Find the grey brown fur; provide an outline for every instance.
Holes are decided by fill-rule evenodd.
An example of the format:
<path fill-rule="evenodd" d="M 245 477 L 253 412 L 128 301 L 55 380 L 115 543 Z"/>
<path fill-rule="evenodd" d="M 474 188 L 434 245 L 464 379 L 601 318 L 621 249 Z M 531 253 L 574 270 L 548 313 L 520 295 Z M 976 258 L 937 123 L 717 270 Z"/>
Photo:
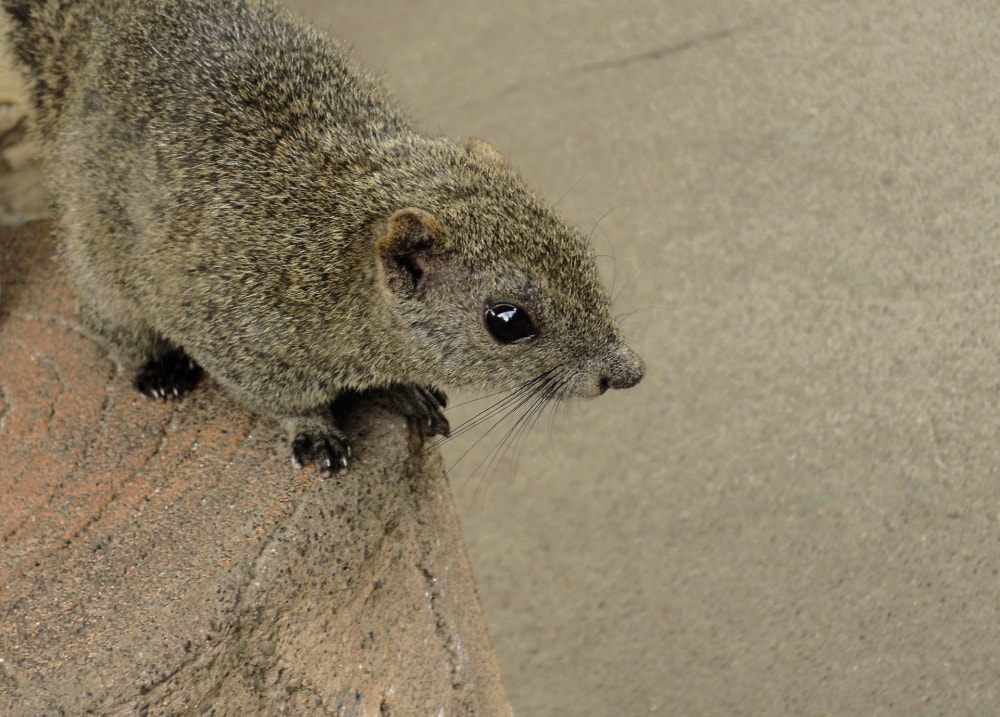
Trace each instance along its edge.
<path fill-rule="evenodd" d="M 439 385 L 518 389 L 549 397 L 590 396 L 639 382 L 644 365 L 621 339 L 585 240 L 528 190 L 495 149 L 480 141 L 458 143 L 415 133 L 378 82 L 358 68 L 341 47 L 268 2 L 249 0 L 3 0 L 14 21 L 13 44 L 32 91 L 61 221 L 62 246 L 86 322 L 99 338 L 137 372 L 136 385 L 151 396 L 186 392 L 198 381 L 201 366 L 249 407 L 282 420 L 288 426 L 297 461 L 316 461 L 322 470 L 345 463 L 349 449 L 329 407 L 344 392 L 383 389 L 430 434 L 448 432 Z M 486 308 L 498 302 L 519 306 L 530 315 L 537 330 L 532 340 L 507 344 L 494 338 L 483 319 Z"/>

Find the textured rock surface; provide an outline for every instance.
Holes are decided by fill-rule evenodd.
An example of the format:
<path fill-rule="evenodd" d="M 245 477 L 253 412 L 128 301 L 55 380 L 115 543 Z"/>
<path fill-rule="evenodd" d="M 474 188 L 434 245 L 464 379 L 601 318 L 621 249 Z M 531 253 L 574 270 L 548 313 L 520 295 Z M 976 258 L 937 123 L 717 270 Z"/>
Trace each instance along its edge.
<path fill-rule="evenodd" d="M 350 473 L 326 480 L 292 468 L 275 426 L 246 412 L 209 383 L 178 404 L 143 400 L 77 323 L 67 282 L 56 270 L 47 225 L 37 224 L 0 234 L 4 292 L 0 320 L 0 714 L 11 717 L 47 714 L 384 715 L 509 715 L 438 453 L 421 451 L 402 420 L 374 406 L 353 411 L 349 431 L 356 443 Z"/>

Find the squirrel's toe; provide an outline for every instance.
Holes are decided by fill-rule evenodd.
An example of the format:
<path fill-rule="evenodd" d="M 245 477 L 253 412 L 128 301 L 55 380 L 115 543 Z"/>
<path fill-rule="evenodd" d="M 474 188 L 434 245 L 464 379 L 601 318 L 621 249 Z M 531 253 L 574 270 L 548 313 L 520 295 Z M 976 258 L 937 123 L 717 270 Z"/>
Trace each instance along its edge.
<path fill-rule="evenodd" d="M 447 406 L 447 396 L 438 389 L 416 385 L 399 385 L 396 390 L 394 396 L 401 412 L 418 427 L 422 435 L 427 438 L 438 435 L 447 437 L 450 432 L 450 425 L 442 410 Z"/>
<path fill-rule="evenodd" d="M 295 435 L 291 445 L 293 462 L 296 468 L 303 468 L 306 464 L 314 463 L 320 474 L 326 476 L 335 473 L 341 474 L 346 472 L 351 451 L 350 446 L 346 438 L 330 433 L 314 433 L 300 432 Z"/>
<path fill-rule="evenodd" d="M 137 390 L 145 396 L 161 400 L 172 398 L 181 398 L 191 392 L 203 378 L 204 370 L 181 349 L 176 349 L 157 358 L 147 361 L 136 374 L 133 384 Z"/>

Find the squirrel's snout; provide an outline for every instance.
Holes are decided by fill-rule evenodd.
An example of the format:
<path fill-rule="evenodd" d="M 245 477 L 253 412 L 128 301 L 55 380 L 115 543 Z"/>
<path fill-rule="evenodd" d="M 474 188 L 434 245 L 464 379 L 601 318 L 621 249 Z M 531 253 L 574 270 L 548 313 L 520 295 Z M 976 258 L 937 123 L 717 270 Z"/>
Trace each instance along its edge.
<path fill-rule="evenodd" d="M 641 380 L 644 374 L 644 368 L 639 366 L 638 370 L 632 370 L 616 376 L 606 375 L 601 378 L 602 392 L 608 388 L 615 389 L 624 389 L 633 387 Z"/>
<path fill-rule="evenodd" d="M 612 360 L 607 366 L 599 381 L 599 391 L 602 395 L 607 389 L 624 389 L 633 387 L 643 378 L 645 371 L 645 365 L 641 358 L 628 347 L 623 344 Z"/>

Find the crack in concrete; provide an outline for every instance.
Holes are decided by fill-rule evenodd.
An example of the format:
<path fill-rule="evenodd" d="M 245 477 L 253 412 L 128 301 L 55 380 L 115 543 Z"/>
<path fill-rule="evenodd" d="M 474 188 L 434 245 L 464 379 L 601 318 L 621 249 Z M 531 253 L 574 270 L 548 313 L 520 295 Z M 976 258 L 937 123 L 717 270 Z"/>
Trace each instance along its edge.
<path fill-rule="evenodd" d="M 15 346 L 28 354 L 39 363 L 45 366 L 55 377 L 59 385 L 59 389 L 50 406 L 49 414 L 46 419 L 44 428 L 47 436 L 51 425 L 57 413 L 59 398 L 66 392 L 67 383 L 53 360 L 31 348 L 23 342 L 17 339 L 9 341 Z M 8 542 L 15 536 L 28 519 L 27 513 L 21 521 L 15 525 L 8 527 L 2 536 L 2 542 Z M 35 509 L 50 507 L 58 489 L 59 481 L 52 481 L 51 489 L 43 501 L 36 504 Z M 7 488 L 4 495 L 10 495 L 19 481 L 14 480 Z"/>
<path fill-rule="evenodd" d="M 435 631 L 448 654 L 448 669 L 452 690 L 463 689 L 464 681 L 461 668 L 461 661 L 460 648 L 455 645 L 454 635 L 447 623 L 437 604 L 440 594 L 437 584 L 437 579 L 429 569 L 422 565 L 417 566 L 427 585 L 427 595 L 430 609 L 435 621 Z"/>
<path fill-rule="evenodd" d="M 161 451 L 167 439 L 167 427 L 163 428 L 160 439 L 152 452 L 133 474 L 120 483 L 117 490 L 111 490 L 106 499 L 89 517 L 63 538 L 63 548 L 78 539 L 90 530 L 92 526 L 101 520 L 108 507 L 117 501 L 122 494 L 125 486 L 143 474 L 150 463 Z M 74 467 L 74 473 L 81 473 L 97 442 L 93 441 L 88 445 L 88 449 Z M 106 424 L 102 421 L 99 435 L 104 436 Z M 105 404 L 110 402 L 111 394 L 107 393 Z M 153 493 L 148 492 L 142 498 L 146 498 Z M 112 372 L 112 381 L 117 372 Z"/>
<path fill-rule="evenodd" d="M 724 40 L 757 24 L 760 19 L 753 19 L 747 23 L 707 33 L 676 43 L 618 58 L 583 64 L 570 71 L 574 73 L 585 73 L 608 69 L 621 69 L 638 63 L 655 61 L 690 50 L 697 49 L 719 41 Z"/>
<path fill-rule="evenodd" d="M 57 414 L 57 409 L 59 401 L 63 394 L 67 392 L 68 384 L 59 368 L 57 363 L 49 357 L 31 348 L 21 341 L 15 339 L 10 342 L 20 348 L 31 356 L 40 363 L 48 368 L 55 377 L 60 388 L 51 403 L 49 414 L 46 420 L 45 429 L 47 434 L 52 422 Z"/>
<path fill-rule="evenodd" d="M 495 101 L 515 93 L 524 88 L 547 83 L 557 78 L 586 74 L 603 70 L 614 70 L 623 69 L 635 64 L 659 61 L 665 58 L 727 39 L 760 24 L 763 18 L 757 17 L 744 23 L 706 33 L 668 45 L 639 52 L 623 57 L 586 63 L 551 73 L 520 79 L 489 96 L 488 101 Z M 483 98 L 475 98 L 457 107 L 463 110 L 481 103 Z"/>
<path fill-rule="evenodd" d="M 242 450 L 245 443 L 249 440 L 254 428 L 257 424 L 257 414 L 251 414 L 243 423 L 242 427 L 232 445 L 231 450 L 226 454 L 225 465 L 226 469 L 233 465 Z"/>

